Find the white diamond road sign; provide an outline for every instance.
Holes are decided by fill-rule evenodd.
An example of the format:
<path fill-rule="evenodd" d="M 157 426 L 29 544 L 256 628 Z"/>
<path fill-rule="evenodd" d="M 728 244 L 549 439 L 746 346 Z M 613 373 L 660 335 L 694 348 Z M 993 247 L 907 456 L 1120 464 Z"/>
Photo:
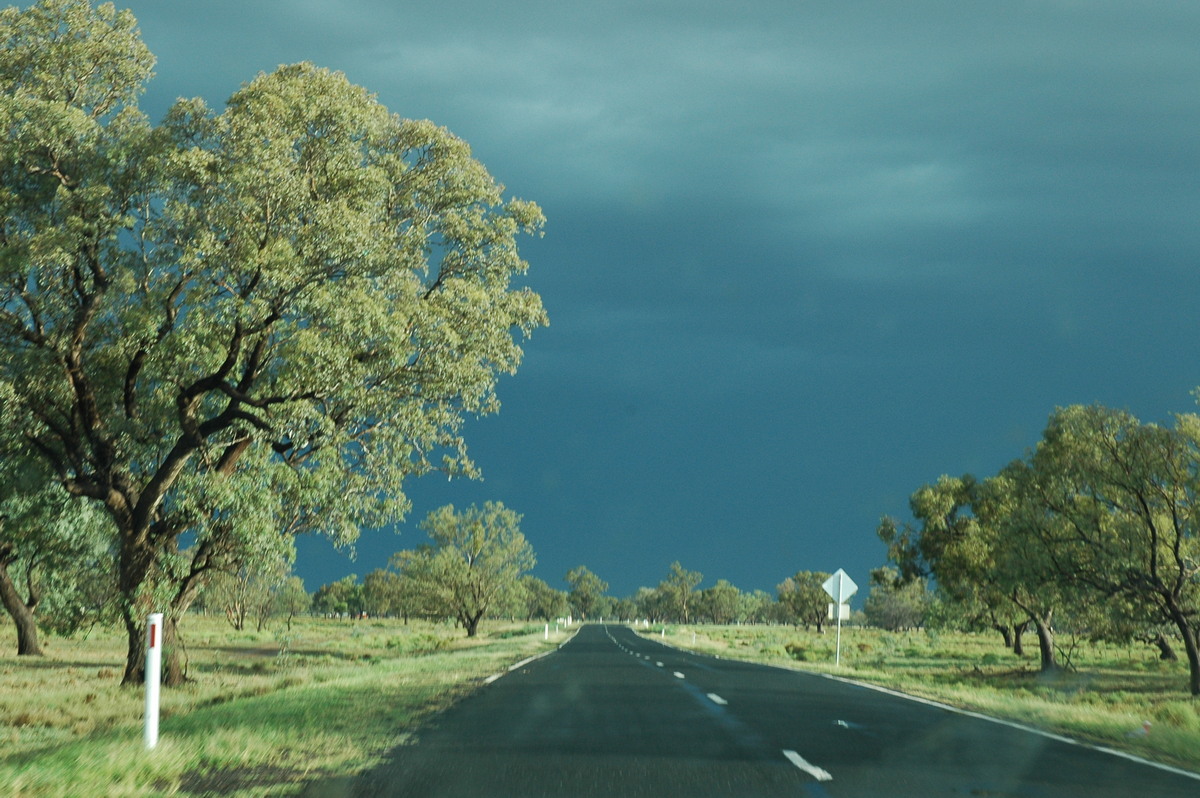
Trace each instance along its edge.
<path fill-rule="evenodd" d="M 825 591 L 838 605 L 846 602 L 857 592 L 857 586 L 844 570 L 839 568 L 822 586 Z"/>

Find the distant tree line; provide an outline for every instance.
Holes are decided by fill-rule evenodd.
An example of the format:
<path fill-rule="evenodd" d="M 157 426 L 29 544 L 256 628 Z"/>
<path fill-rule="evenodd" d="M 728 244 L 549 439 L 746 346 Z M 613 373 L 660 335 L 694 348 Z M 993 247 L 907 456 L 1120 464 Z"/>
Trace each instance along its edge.
<path fill-rule="evenodd" d="M 557 589 L 523 570 L 535 559 L 514 527 L 519 517 L 490 502 L 482 509 L 472 507 L 460 514 L 451 507 L 436 511 L 423 525 L 436 543 L 396 553 L 388 568 L 371 571 L 360 584 L 354 574 L 319 588 L 313 596 L 312 611 L 321 615 L 355 617 L 362 614 L 456 622 L 470 635 L 484 617 L 550 621 L 572 618 L 579 621 L 609 619 L 621 622 L 646 621 L 656 623 L 763 623 L 790 624 L 824 631 L 830 600 L 821 586 L 830 574 L 804 570 L 782 580 L 773 595 L 763 590 L 743 591 L 722 578 L 708 588 L 699 588 L 704 576 L 672 562 L 663 580 L 655 587 L 643 587 L 630 597 L 609 596 L 607 583 L 582 564 L 569 570 L 562 580 L 568 589 Z M 465 546 L 465 528 L 475 529 L 471 547 Z M 483 524 L 487 517 L 504 523 Z"/>

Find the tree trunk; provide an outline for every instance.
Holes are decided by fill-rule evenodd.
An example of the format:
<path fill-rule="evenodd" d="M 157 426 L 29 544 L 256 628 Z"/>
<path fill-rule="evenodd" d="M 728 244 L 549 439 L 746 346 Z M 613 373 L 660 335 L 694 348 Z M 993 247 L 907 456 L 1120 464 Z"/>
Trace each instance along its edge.
<path fill-rule="evenodd" d="M 127 660 L 121 684 L 128 686 L 137 686 L 145 682 L 145 660 L 146 654 L 144 625 L 152 609 L 151 598 L 145 595 L 143 589 L 155 554 L 148 545 L 131 542 L 132 532 L 123 529 L 120 549 L 118 578 L 120 594 L 122 598 L 122 615 L 127 634 Z"/>
<path fill-rule="evenodd" d="M 1025 621 L 1018 624 L 1013 627 L 1013 640 L 1012 647 L 1013 653 L 1019 656 L 1025 656 L 1025 651 L 1023 645 L 1023 636 L 1029 626 L 1029 621 Z"/>
<path fill-rule="evenodd" d="M 18 642 L 17 656 L 44 656 L 39 643 L 38 631 L 33 608 L 22 599 L 8 571 L 11 561 L 0 560 L 0 600 L 16 626 Z"/>
<path fill-rule="evenodd" d="M 1001 634 L 1003 639 L 1005 649 L 1014 649 L 1014 643 L 1012 631 L 1008 625 L 996 623 L 992 627 Z"/>
<path fill-rule="evenodd" d="M 127 635 L 127 658 L 121 684 L 125 686 L 137 686 L 145 682 L 145 656 L 146 656 L 143 621 L 138 615 L 137 608 L 126 605 L 122 610 L 122 616 Z"/>
<path fill-rule="evenodd" d="M 1033 619 L 1038 638 L 1042 672 L 1054 671 L 1059 669 L 1054 648 L 1053 633 L 1050 627 L 1052 611 L 1043 618 L 1037 615 Z"/>
<path fill-rule="evenodd" d="M 472 615 L 464 615 L 462 621 L 468 637 L 475 637 L 477 634 L 478 625 L 482 617 L 483 613 L 482 611 Z"/>
<path fill-rule="evenodd" d="M 195 569 L 182 580 L 170 604 L 164 623 L 164 684 L 168 686 L 179 686 L 188 680 L 187 674 L 188 662 L 186 651 L 179 629 L 179 624 L 195 601 L 207 579 L 208 568 Z"/>
<path fill-rule="evenodd" d="M 1148 642 L 1157 647 L 1160 653 L 1160 660 L 1167 661 L 1178 661 L 1178 657 L 1165 634 L 1160 632 Z"/>
<path fill-rule="evenodd" d="M 178 628 L 178 619 L 174 614 L 164 615 L 162 683 L 167 686 L 179 686 L 187 682 L 187 657 Z"/>
<path fill-rule="evenodd" d="M 1193 628 L 1189 617 L 1180 607 L 1174 596 L 1168 596 L 1166 601 L 1168 611 L 1176 625 L 1184 642 L 1185 650 L 1189 665 L 1189 690 L 1191 695 L 1195 696 L 1200 695 L 1200 638 L 1200 629 Z"/>

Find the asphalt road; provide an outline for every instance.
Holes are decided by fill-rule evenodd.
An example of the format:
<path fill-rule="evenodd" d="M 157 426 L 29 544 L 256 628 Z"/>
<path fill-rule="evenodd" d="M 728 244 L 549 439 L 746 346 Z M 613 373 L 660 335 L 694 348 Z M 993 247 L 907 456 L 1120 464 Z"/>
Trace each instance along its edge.
<path fill-rule="evenodd" d="M 588 625 L 558 651 L 512 671 L 427 723 L 409 744 L 395 750 L 389 763 L 336 791 L 354 796 L 521 796 L 651 796 L 667 798 L 674 796 L 953 796 L 1006 797 L 1200 796 L 1200 779 L 1055 738 L 829 678 L 682 652 L 643 638 L 625 627 Z"/>

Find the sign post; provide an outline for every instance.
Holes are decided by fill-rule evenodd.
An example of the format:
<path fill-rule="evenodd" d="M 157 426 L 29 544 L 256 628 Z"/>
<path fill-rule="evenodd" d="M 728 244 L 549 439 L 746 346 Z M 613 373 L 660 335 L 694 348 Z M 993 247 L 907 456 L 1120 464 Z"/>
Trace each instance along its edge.
<path fill-rule="evenodd" d="M 835 659 L 835 665 L 840 666 L 840 641 L 841 623 L 844 613 L 847 618 L 849 617 L 849 607 L 845 604 L 857 590 L 857 586 L 844 570 L 839 568 L 822 586 L 825 591 L 834 601 L 830 609 L 832 615 L 837 619 L 837 635 Z"/>
<path fill-rule="evenodd" d="M 161 676 L 162 634 L 163 613 L 149 614 L 147 629 L 147 640 L 145 674 L 145 718 L 144 737 L 146 748 L 150 750 L 156 747 L 158 739 L 159 709 Z"/>

